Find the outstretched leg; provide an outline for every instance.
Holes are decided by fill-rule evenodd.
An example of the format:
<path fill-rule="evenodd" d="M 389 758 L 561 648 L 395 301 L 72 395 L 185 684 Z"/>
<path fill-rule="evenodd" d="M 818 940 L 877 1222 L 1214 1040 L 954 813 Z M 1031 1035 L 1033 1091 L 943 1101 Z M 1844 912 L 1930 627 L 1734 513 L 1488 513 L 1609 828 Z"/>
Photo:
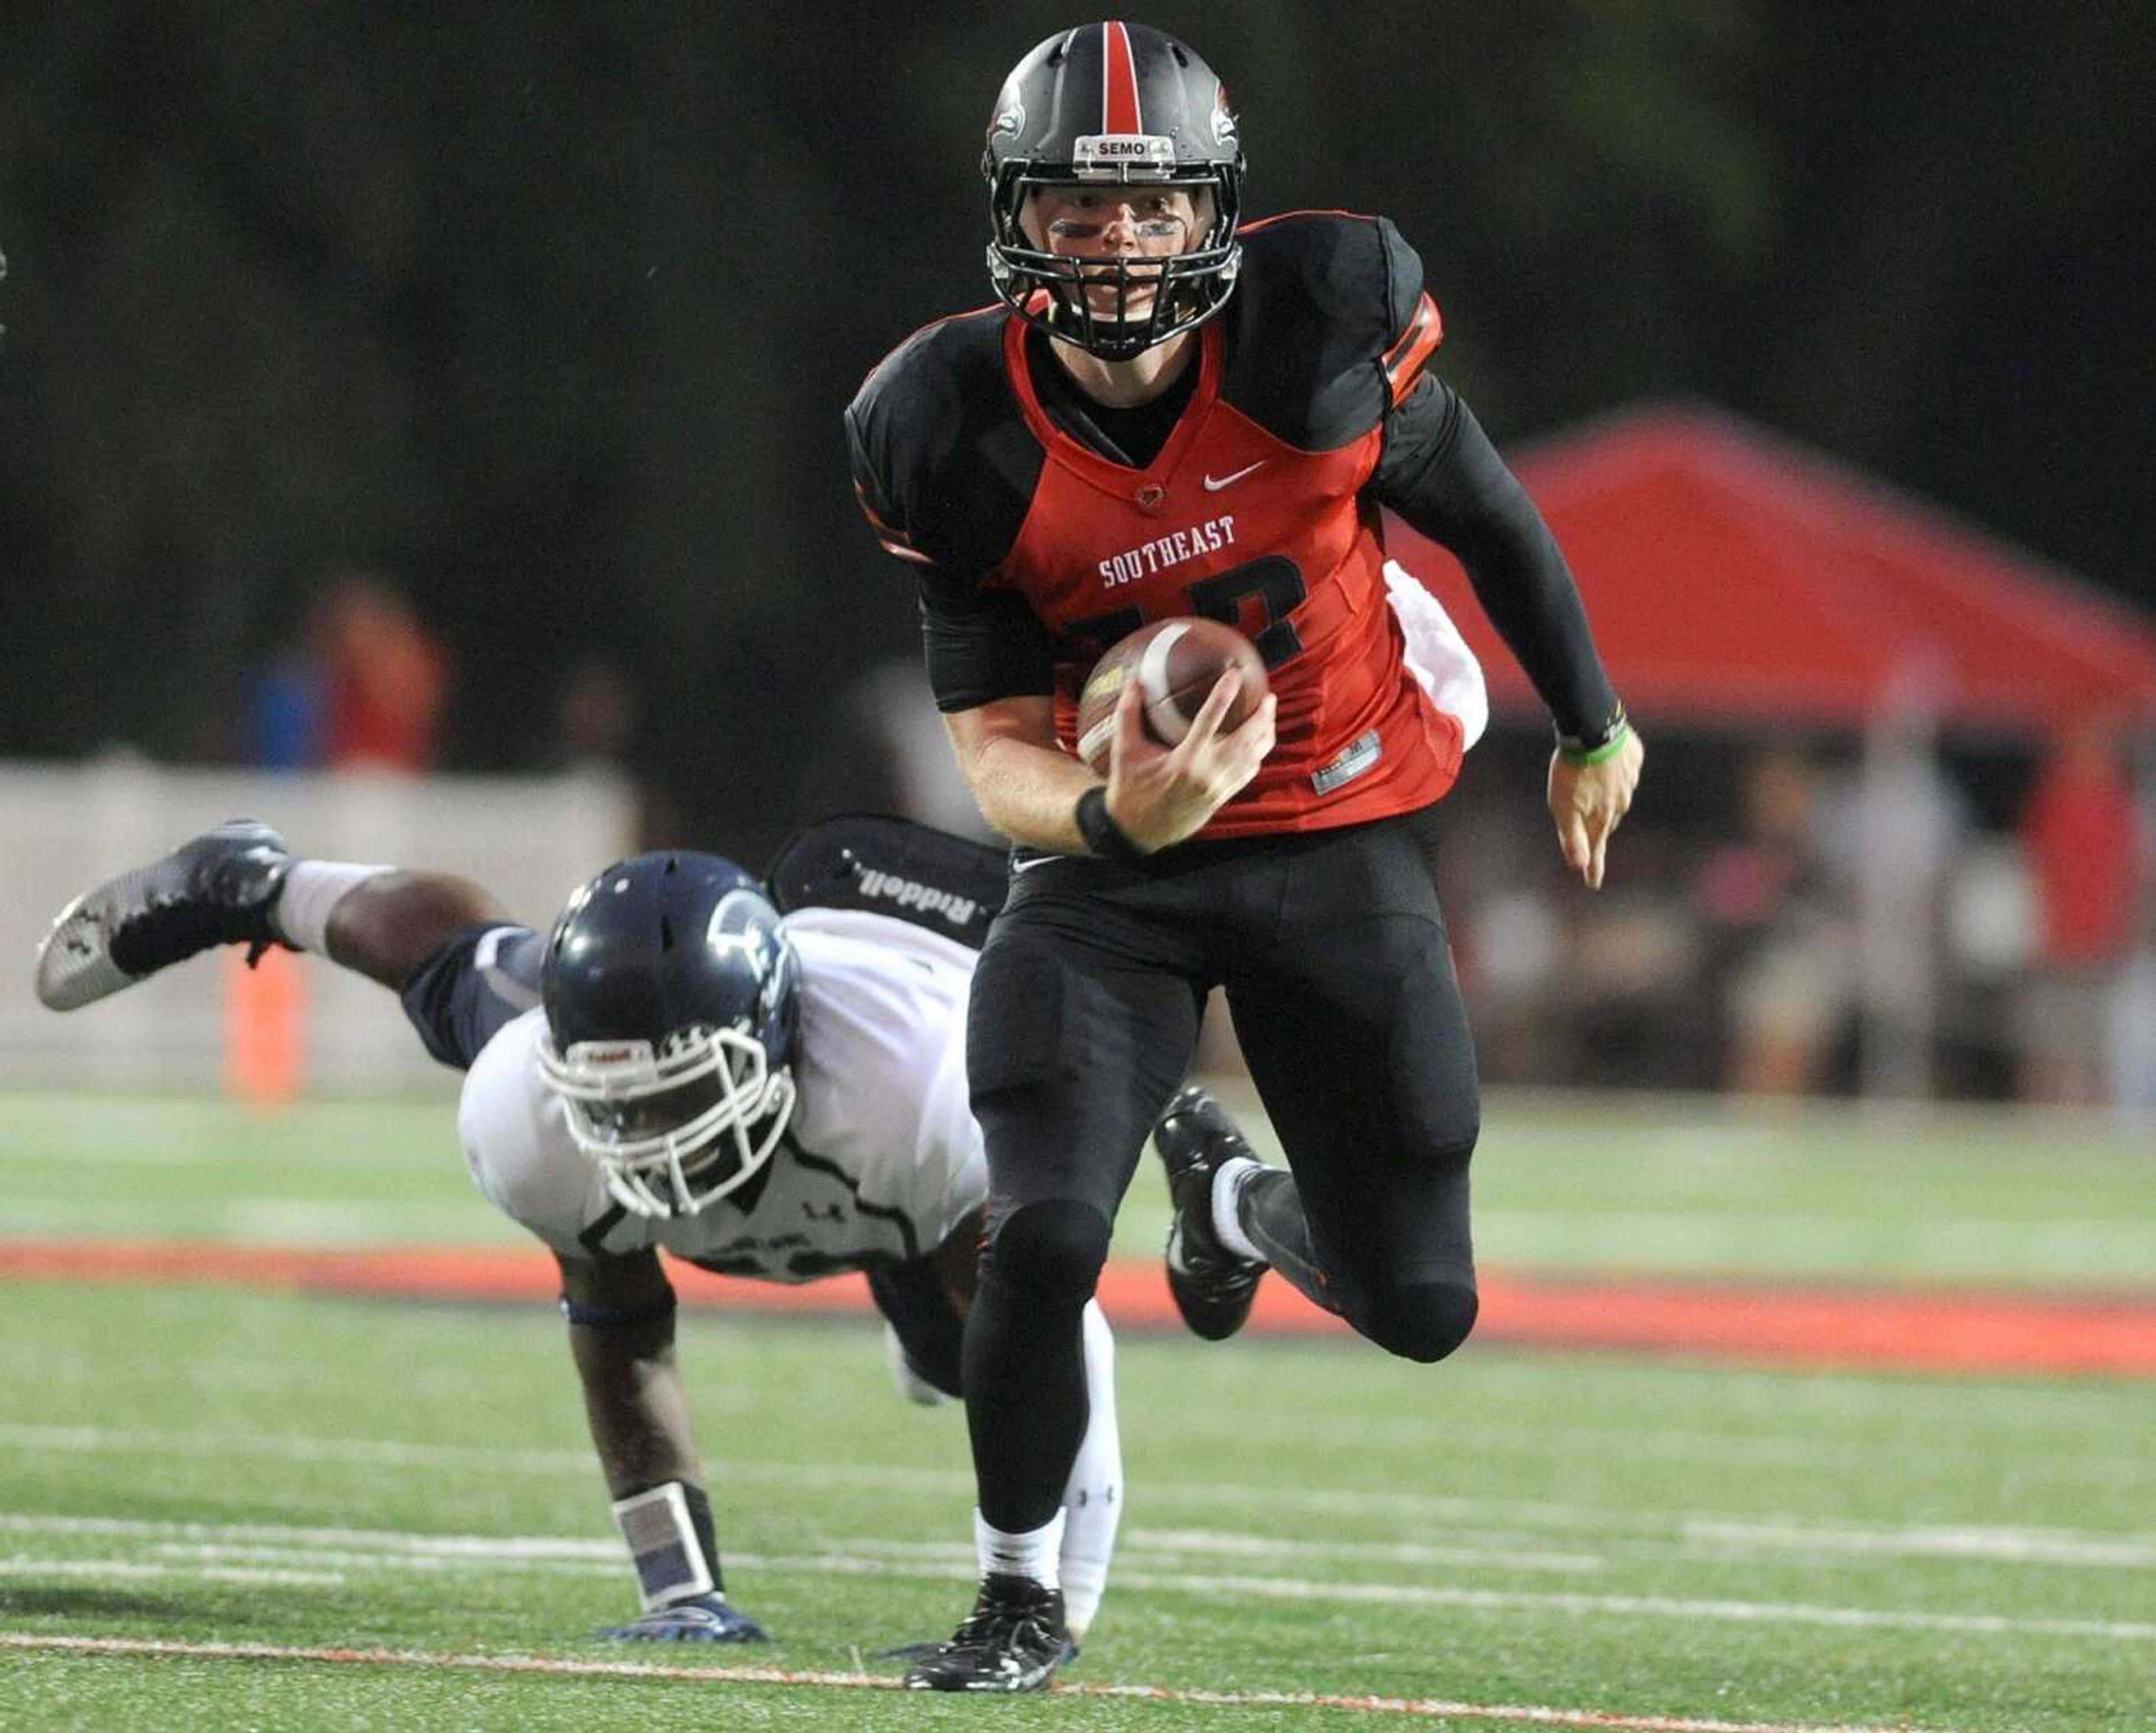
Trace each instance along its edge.
<path fill-rule="evenodd" d="M 332 902 L 322 923 L 322 950 L 332 961 L 398 991 L 448 942 L 476 926 L 508 924 L 508 918 L 491 893 L 472 881 L 444 873 L 379 869 L 347 888 Z M 309 868 L 330 864 L 301 861 L 295 864 L 294 875 L 303 882 Z"/>
<path fill-rule="evenodd" d="M 73 900 L 57 918 L 39 949 L 35 979 L 39 998 L 50 1008 L 66 1011 L 96 1001 L 202 952 L 226 945 L 248 945 L 250 960 L 273 945 L 316 952 L 405 996 L 407 1008 L 430 1052 L 449 1064 L 465 1065 L 501 1021 L 536 1002 L 538 939 L 526 928 L 510 925 L 497 900 L 480 885 L 454 875 L 295 857 L 280 833 L 253 820 L 234 820 L 191 840 L 160 860 L 120 873 Z"/>

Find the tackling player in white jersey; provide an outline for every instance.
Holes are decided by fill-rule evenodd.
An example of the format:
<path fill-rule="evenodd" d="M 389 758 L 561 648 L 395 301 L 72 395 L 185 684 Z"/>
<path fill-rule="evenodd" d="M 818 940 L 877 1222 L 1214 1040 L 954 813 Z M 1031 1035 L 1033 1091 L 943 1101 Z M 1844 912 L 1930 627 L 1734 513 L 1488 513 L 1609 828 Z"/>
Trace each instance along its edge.
<path fill-rule="evenodd" d="M 790 1283 L 860 1270 L 883 1315 L 900 1390 L 922 1402 L 959 1395 L 963 1311 L 973 1293 L 987 1182 L 981 1136 L 968 1106 L 964 1024 L 974 949 L 1004 892 L 1000 856 L 898 820 L 853 818 L 816 826 L 790 846 L 767 887 L 729 861 L 685 851 L 642 855 L 608 867 L 578 891 L 547 936 L 510 921 L 484 888 L 450 875 L 295 858 L 273 830 L 234 820 L 78 897 L 56 920 L 38 956 L 38 993 L 56 1010 L 85 1005 L 210 946 L 239 943 L 316 951 L 394 990 L 431 1054 L 467 1072 L 457 1118 L 466 1160 L 482 1193 L 552 1249 L 592 1436 L 642 1592 L 643 1616 L 608 1633 L 629 1640 L 762 1641 L 762 1628 L 729 1600 L 674 1349 L 675 1298 L 658 1252 L 734 1276 Z M 1093 1420 L 1068 1482 L 1060 1566 L 1074 1648 L 1098 1606 L 1123 1502 L 1110 1333 L 1096 1306 L 1085 1320 Z"/>

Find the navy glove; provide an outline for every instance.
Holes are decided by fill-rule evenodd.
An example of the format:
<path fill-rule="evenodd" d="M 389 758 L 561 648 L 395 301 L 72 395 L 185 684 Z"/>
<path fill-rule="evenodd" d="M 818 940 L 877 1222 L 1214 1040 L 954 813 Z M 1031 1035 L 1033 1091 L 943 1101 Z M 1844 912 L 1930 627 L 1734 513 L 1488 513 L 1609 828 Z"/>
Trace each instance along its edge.
<path fill-rule="evenodd" d="M 605 1629 L 598 1634 L 614 1640 L 639 1642 L 757 1643 L 769 1641 L 767 1634 L 752 1618 L 737 1609 L 718 1593 L 707 1593 L 653 1610 L 626 1626 Z"/>

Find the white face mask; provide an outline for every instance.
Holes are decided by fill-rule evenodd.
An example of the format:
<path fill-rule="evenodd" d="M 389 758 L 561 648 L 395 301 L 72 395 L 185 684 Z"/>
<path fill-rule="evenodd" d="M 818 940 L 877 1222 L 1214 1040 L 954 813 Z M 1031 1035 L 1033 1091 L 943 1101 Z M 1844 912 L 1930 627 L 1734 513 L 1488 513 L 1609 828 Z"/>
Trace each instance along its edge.
<path fill-rule="evenodd" d="M 771 1069 L 762 1043 L 740 1030 L 694 1028 L 675 1032 L 656 1053 L 646 1041 L 585 1041 L 559 1052 L 551 1039 L 540 1044 L 537 1060 L 546 1083 L 566 1102 L 567 1125 L 578 1149 L 598 1165 L 611 1196 L 636 1215 L 655 1217 L 692 1215 L 742 1186 L 770 1160 L 790 1118 L 797 1090 L 789 1068 Z"/>

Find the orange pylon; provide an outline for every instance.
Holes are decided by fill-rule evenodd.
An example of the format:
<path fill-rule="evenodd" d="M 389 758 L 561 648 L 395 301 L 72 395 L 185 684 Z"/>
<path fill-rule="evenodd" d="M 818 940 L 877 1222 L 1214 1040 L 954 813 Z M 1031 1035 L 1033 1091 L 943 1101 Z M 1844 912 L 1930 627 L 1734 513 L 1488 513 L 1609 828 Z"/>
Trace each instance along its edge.
<path fill-rule="evenodd" d="M 244 953 L 235 948 L 226 950 L 225 1027 L 226 1079 L 230 1094 L 264 1109 L 287 1104 L 300 1093 L 305 1057 L 305 977 L 297 956 L 279 947 L 268 951 L 252 970 L 244 965 Z"/>

